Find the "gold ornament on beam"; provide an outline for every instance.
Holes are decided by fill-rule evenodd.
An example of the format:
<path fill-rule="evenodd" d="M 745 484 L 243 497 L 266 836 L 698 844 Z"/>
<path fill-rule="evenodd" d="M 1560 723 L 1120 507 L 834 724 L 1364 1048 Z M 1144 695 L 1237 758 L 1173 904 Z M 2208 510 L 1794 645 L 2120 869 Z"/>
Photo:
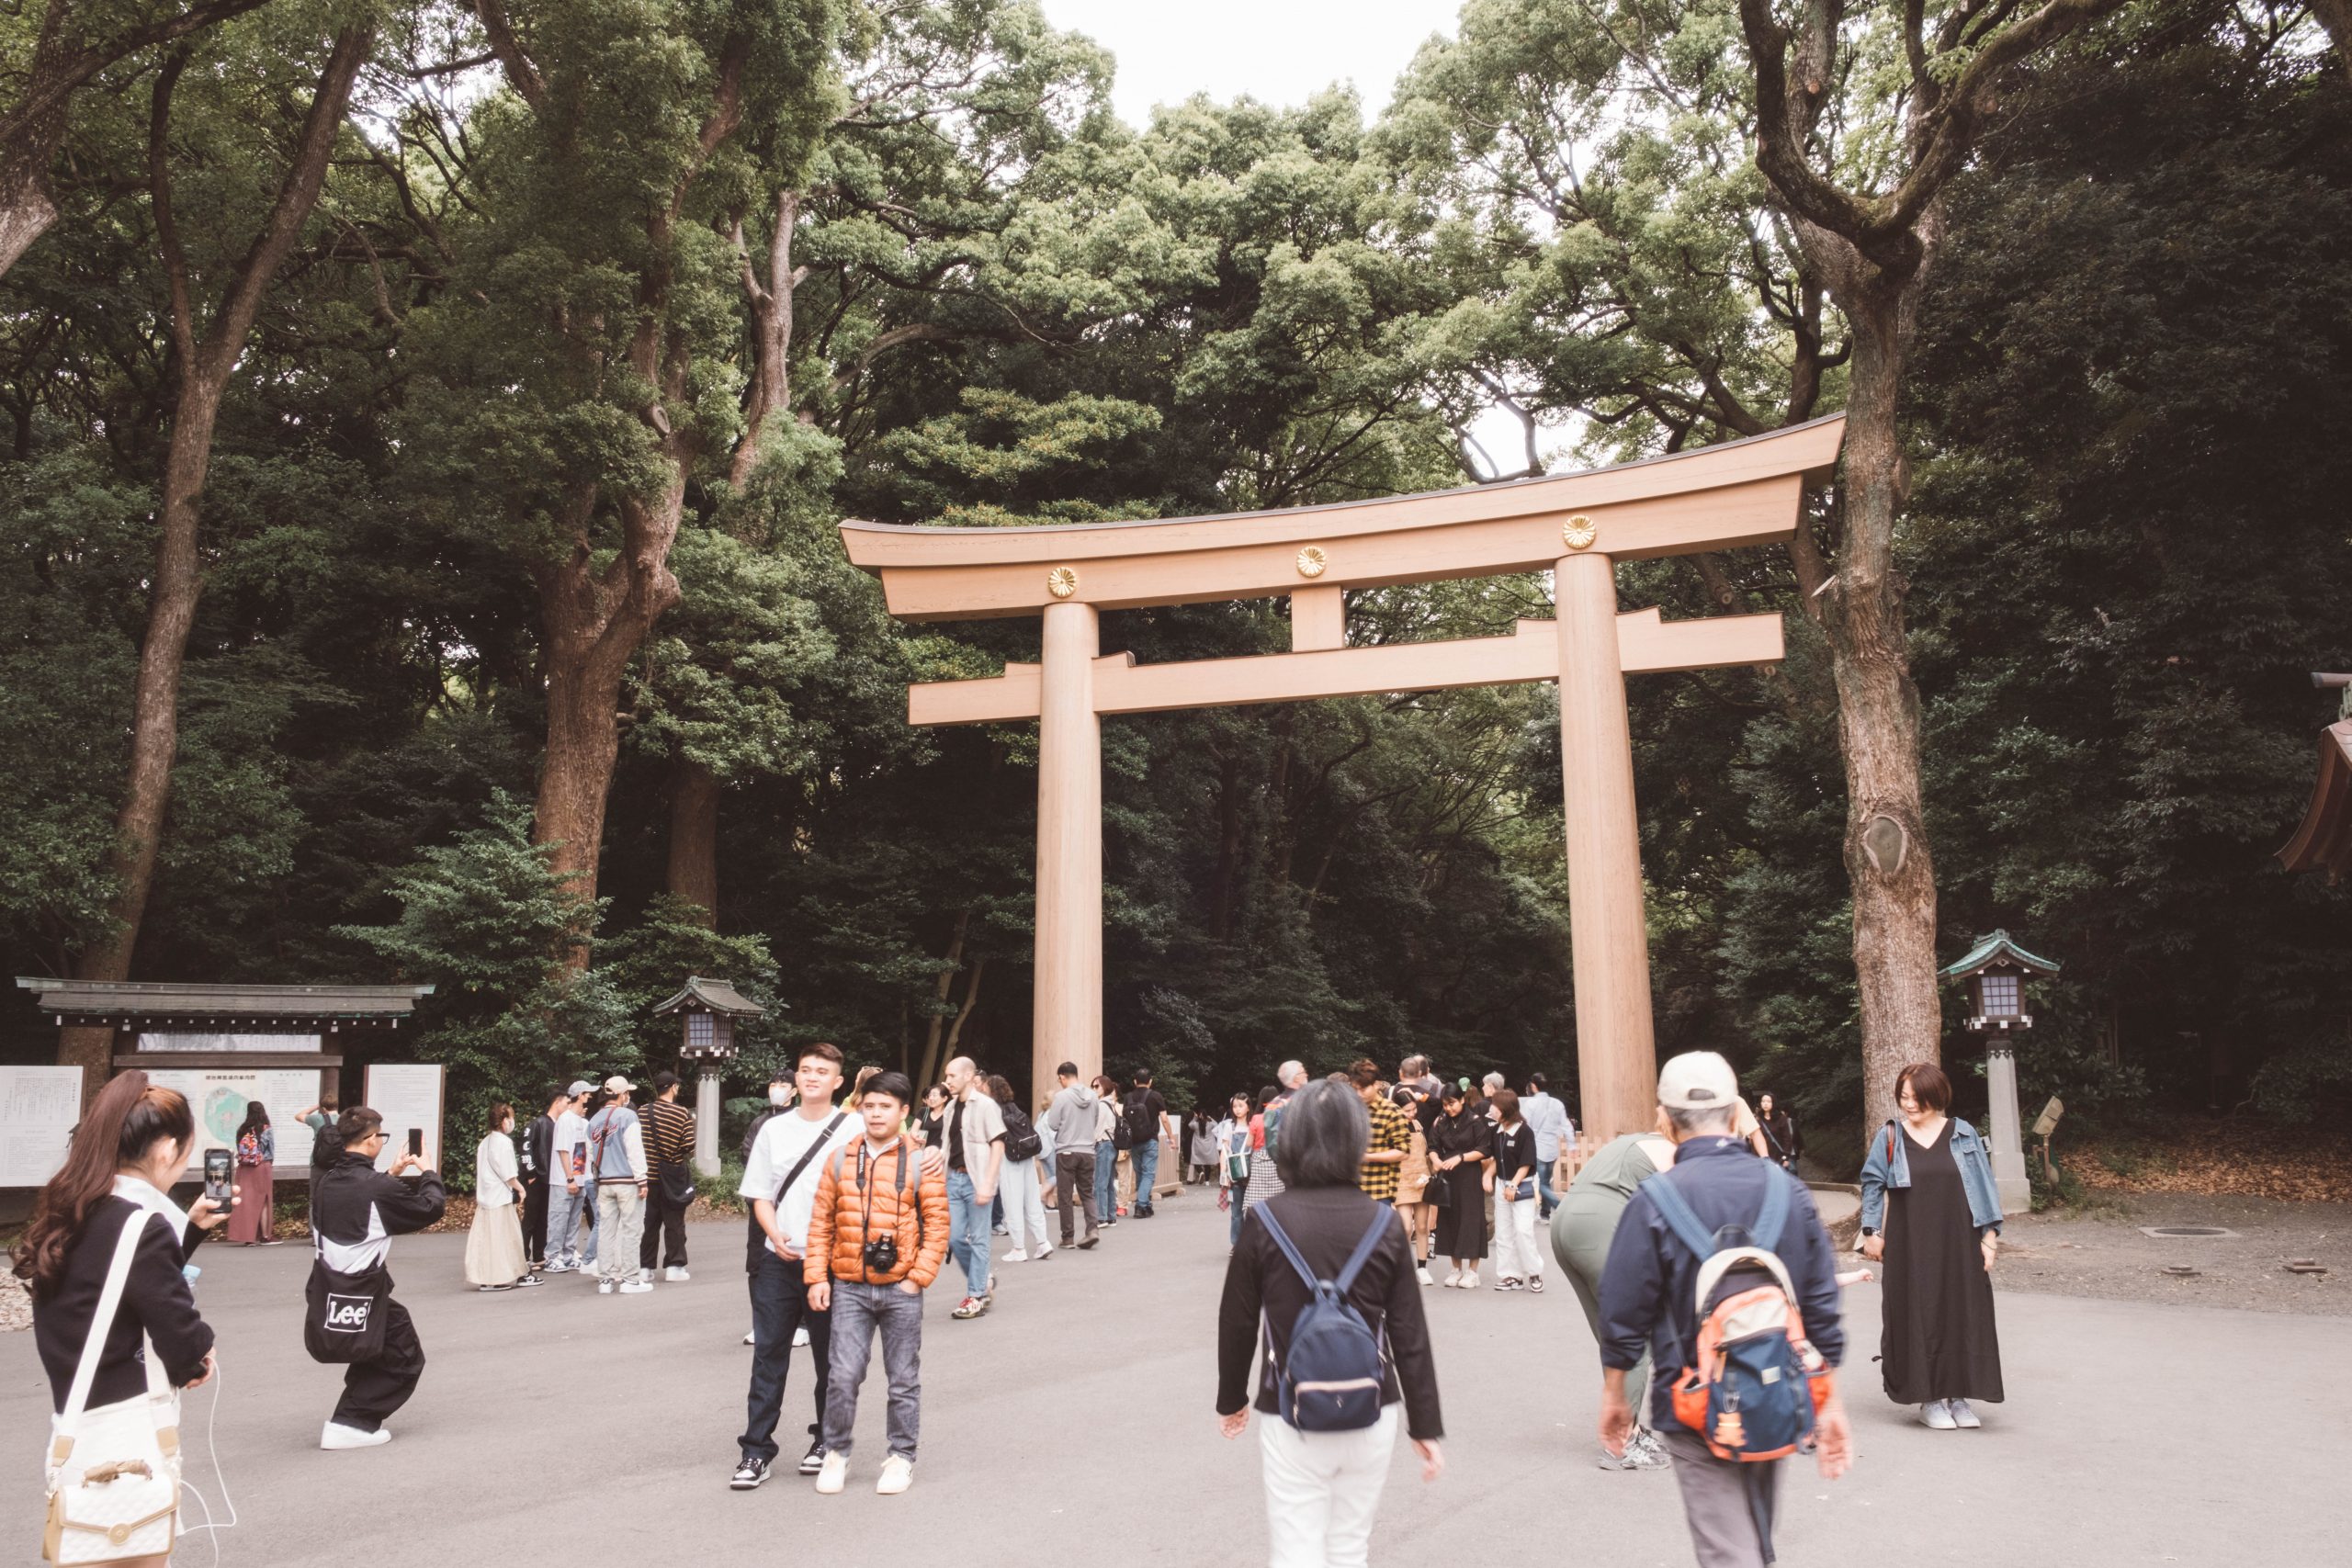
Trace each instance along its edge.
<path fill-rule="evenodd" d="M 1597 541 L 1597 527 L 1588 516 L 1577 514 L 1570 516 L 1563 525 L 1561 532 L 1564 544 L 1571 550 L 1581 551 L 1589 548 Z"/>
<path fill-rule="evenodd" d="M 1074 569 L 1065 566 L 1057 566 L 1048 572 L 1046 581 L 1047 591 L 1057 600 L 1067 600 L 1078 591 L 1079 578 Z"/>
<path fill-rule="evenodd" d="M 1324 549 L 1316 546 L 1309 546 L 1300 550 L 1295 558 L 1296 569 L 1302 576 L 1312 579 L 1320 577 L 1328 568 L 1329 558 Z"/>

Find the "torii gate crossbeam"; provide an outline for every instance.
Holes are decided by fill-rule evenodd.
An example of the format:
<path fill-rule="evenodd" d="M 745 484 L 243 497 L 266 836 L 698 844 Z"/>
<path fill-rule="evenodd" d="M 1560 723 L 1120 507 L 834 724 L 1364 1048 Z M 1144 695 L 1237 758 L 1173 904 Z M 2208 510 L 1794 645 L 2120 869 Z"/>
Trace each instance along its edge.
<path fill-rule="evenodd" d="M 1772 614 L 1665 624 L 1656 610 L 1619 613 L 1612 561 L 1732 547 L 1789 537 L 1797 527 L 1804 480 L 1834 464 L 1844 427 L 1839 416 L 1750 439 L 1600 470 L 1341 505 L 1142 522 L 998 529 L 912 527 L 845 521 L 841 533 L 852 562 L 880 576 L 891 612 L 917 622 L 1040 614 L 1041 662 L 1009 665 L 1000 677 L 910 686 L 910 722 L 919 725 L 1039 720 L 1035 1084 L 1046 1085 L 1065 1059 L 1091 1077 L 1102 1061 L 1101 716 L 1554 679 L 1559 682 L 1581 1106 L 1589 1132 L 1603 1139 L 1649 1124 L 1656 1067 L 1637 826 L 1623 679 L 1626 673 L 1775 662 L 1781 655 L 1781 619 Z M 1545 569 L 1555 571 L 1555 620 L 1521 623 L 1510 637 L 1364 648 L 1345 646 L 1344 590 Z M 1292 652 L 1153 666 L 1098 650 L 1101 610 L 1273 595 L 1292 598 Z"/>

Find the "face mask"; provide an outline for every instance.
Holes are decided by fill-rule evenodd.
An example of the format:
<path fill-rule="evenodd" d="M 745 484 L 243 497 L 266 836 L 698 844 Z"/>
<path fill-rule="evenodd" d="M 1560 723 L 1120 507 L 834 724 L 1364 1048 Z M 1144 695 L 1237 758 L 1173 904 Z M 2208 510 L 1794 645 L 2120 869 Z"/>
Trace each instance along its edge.
<path fill-rule="evenodd" d="M 777 1108 L 782 1108 L 787 1105 L 793 1097 L 792 1089 L 782 1087 L 770 1087 L 769 1097 L 771 1105 Z"/>

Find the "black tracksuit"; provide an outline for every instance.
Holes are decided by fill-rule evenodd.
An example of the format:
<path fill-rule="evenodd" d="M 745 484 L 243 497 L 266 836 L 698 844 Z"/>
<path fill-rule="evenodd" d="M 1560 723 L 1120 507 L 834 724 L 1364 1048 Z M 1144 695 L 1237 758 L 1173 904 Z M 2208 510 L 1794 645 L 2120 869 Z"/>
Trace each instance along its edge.
<path fill-rule="evenodd" d="M 554 1120 L 543 1113 L 526 1126 L 522 1156 L 525 1194 L 523 1219 L 525 1256 L 529 1264 L 544 1263 L 550 1197 L 550 1173 L 553 1168 Z"/>
<path fill-rule="evenodd" d="M 386 1268 L 390 1236 L 423 1230 L 442 1217 L 447 1200 L 440 1176 L 429 1171 L 413 1179 L 394 1178 L 376 1170 L 368 1156 L 352 1152 L 316 1178 L 311 1212 L 315 1249 L 324 1263 L 349 1275 Z M 387 1269 L 383 1276 L 385 1329 L 382 1354 L 373 1360 L 347 1365 L 343 1395 L 332 1417 L 334 1423 L 372 1432 L 412 1396 L 421 1378 L 425 1358 L 406 1308 L 390 1297 L 392 1282 Z"/>

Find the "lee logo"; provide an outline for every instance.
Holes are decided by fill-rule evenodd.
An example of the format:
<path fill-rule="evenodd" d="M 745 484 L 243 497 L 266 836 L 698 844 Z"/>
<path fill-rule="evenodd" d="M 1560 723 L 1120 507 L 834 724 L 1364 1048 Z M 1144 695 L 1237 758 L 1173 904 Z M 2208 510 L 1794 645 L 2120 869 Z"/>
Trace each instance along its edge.
<path fill-rule="evenodd" d="M 365 1334 L 368 1328 L 374 1298 L 370 1296 L 355 1296 L 328 1293 L 323 1326 L 330 1331 Z"/>

